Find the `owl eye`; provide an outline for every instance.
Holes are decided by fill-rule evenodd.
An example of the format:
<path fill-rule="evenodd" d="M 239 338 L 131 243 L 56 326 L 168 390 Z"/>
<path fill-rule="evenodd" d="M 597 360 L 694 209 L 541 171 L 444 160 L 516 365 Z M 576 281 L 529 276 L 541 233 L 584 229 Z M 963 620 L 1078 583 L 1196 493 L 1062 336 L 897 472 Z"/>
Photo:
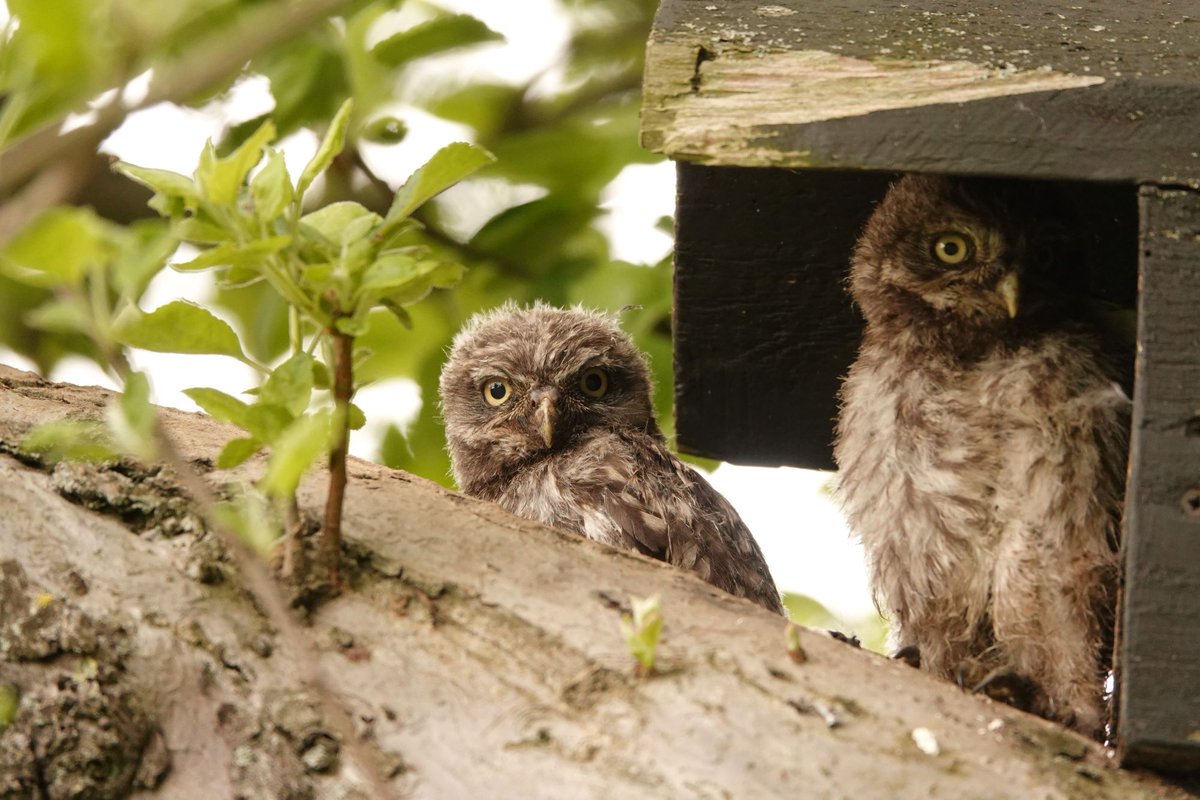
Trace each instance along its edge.
<path fill-rule="evenodd" d="M 942 263 L 953 266 L 961 264 L 967 260 L 972 254 L 972 246 L 970 240 L 962 234 L 953 232 L 939 234 L 933 244 L 933 254 Z"/>
<path fill-rule="evenodd" d="M 494 406 L 500 406 L 510 399 L 512 392 L 511 386 L 507 381 L 500 379 L 492 379 L 484 384 L 483 391 L 484 398 L 489 405 Z"/>
<path fill-rule="evenodd" d="M 586 371 L 580 376 L 579 383 L 579 387 L 582 392 L 588 396 L 594 398 L 601 398 L 606 394 L 609 385 L 608 376 L 604 370 L 597 368 L 593 368 Z"/>

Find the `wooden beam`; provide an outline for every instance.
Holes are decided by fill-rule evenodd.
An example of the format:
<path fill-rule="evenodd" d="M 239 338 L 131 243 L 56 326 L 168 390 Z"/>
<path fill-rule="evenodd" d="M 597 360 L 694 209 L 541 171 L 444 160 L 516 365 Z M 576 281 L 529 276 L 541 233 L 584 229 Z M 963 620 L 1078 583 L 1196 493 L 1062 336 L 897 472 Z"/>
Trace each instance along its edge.
<path fill-rule="evenodd" d="M 1119 748 L 1123 763 L 1177 769 L 1200 769 L 1200 539 L 1200 192 L 1146 185 L 1140 191 L 1141 243 L 1137 371 L 1126 514 L 1124 609 L 1118 657 L 1119 695 Z"/>
<path fill-rule="evenodd" d="M 741 0 L 714 3 L 663 0 L 648 47 L 643 114 L 643 145 L 673 158 L 715 165 L 859 168 L 1091 180 L 1200 184 L 1200 149 L 1192 132 L 1200 128 L 1200 26 L 1180 4 L 1161 0 L 1134 4 L 1104 0 L 1073 8 L 1042 0 L 980 10 L 978 4 L 946 0 L 890 6 L 859 0 L 838 0 L 817 4 L 788 0 L 775 4 Z"/>

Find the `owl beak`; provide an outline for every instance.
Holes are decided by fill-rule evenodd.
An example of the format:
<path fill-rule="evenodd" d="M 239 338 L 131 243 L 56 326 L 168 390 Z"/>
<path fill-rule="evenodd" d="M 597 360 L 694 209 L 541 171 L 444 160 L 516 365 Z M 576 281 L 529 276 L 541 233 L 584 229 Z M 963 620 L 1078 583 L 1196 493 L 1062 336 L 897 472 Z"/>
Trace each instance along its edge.
<path fill-rule="evenodd" d="M 1012 271 L 1003 276 L 997 285 L 997 291 L 1003 300 L 1007 309 L 1010 319 L 1015 318 L 1018 312 L 1019 290 L 1019 281 L 1017 271 Z"/>
<path fill-rule="evenodd" d="M 534 390 L 533 399 L 537 404 L 534 415 L 538 428 L 546 447 L 551 448 L 553 444 L 553 437 L 555 424 L 557 417 L 556 401 L 558 397 L 558 391 L 552 388 Z"/>

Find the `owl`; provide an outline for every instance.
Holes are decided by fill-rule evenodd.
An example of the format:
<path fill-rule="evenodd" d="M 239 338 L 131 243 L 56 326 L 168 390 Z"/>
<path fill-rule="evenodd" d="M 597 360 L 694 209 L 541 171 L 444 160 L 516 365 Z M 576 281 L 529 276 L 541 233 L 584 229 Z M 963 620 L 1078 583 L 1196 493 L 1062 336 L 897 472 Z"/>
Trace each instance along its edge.
<path fill-rule="evenodd" d="M 579 308 L 561 309 L 542 304 L 522 309 L 512 304 L 473 317 L 456 337 L 440 378 L 440 395 L 454 477 L 463 493 L 494 502 L 514 513 L 619 548 L 633 550 L 691 571 L 720 588 L 782 614 L 780 598 L 757 543 L 732 506 L 697 473 L 677 458 L 668 448 L 656 422 L 651 403 L 651 381 L 646 360 L 611 316 Z"/>
<path fill-rule="evenodd" d="M 843 384 L 835 448 L 842 503 L 852 529 L 865 546 L 878 604 L 893 623 L 895 642 L 905 654 L 918 654 L 921 669 L 1010 701 L 1094 736 L 1101 733 L 1106 716 L 1102 688 L 1109 664 L 1119 575 L 1118 549 L 1130 406 L 1096 331 L 1081 320 L 1079 257 L 1070 250 L 1069 225 L 1048 190 L 996 179 L 961 179 L 909 174 L 893 185 L 866 225 L 852 256 L 850 291 L 866 322 L 858 356 Z"/>

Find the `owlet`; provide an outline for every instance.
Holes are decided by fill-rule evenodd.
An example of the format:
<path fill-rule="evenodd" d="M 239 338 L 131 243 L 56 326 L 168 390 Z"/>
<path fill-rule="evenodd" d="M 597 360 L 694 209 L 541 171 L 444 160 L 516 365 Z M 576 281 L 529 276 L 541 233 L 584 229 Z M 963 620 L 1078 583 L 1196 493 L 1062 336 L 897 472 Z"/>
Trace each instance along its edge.
<path fill-rule="evenodd" d="M 1047 192 L 1010 181 L 909 175 L 893 185 L 868 222 L 853 255 L 849 289 L 866 322 L 858 357 L 844 382 L 835 453 L 841 474 L 840 495 L 852 529 L 865 545 L 878 604 L 893 622 L 896 644 L 919 655 L 921 667 L 1097 736 L 1104 725 L 1103 683 L 1110 661 L 1119 565 L 1119 527 L 1127 449 L 1129 405 L 1092 329 L 1078 320 L 1082 290 L 1073 274 L 1080 256 L 1070 251 L 1057 223 L 1062 214 Z"/>
<path fill-rule="evenodd" d="M 780 598 L 756 541 L 731 505 L 698 474 L 670 452 L 656 422 L 651 405 L 651 384 L 646 360 L 611 316 L 578 308 L 565 310 L 539 304 L 523 309 L 511 304 L 473 317 L 456 337 L 440 381 L 440 394 L 454 476 L 463 493 L 498 503 L 507 510 L 615 547 L 631 549 L 692 571 L 717 587 L 782 614 Z"/>

